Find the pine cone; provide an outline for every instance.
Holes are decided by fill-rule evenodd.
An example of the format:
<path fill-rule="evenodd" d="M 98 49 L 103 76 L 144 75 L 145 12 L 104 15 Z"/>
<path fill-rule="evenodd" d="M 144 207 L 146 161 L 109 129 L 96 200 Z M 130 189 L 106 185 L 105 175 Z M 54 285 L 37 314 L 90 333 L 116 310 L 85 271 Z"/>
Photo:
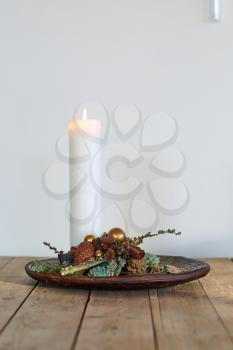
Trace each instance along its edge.
<path fill-rule="evenodd" d="M 105 254 L 104 253 L 104 258 L 108 261 L 110 261 L 116 258 L 116 254 L 114 250 L 115 249 L 110 248 L 108 249 L 107 250 Z"/>
<path fill-rule="evenodd" d="M 96 238 L 93 242 L 95 249 L 96 250 L 101 250 L 102 248 L 101 242 L 101 238 L 97 237 L 99 238 Z"/>
<path fill-rule="evenodd" d="M 142 273 L 146 272 L 147 268 L 147 264 L 145 260 L 144 259 L 140 259 L 136 260 L 137 259 L 133 259 L 129 261 L 126 267 L 128 272 L 133 273 Z"/>
<path fill-rule="evenodd" d="M 77 247 L 74 261 L 74 265 L 77 265 L 86 261 L 94 257 L 95 248 L 93 244 L 94 243 L 88 242 L 81 242 Z"/>
<path fill-rule="evenodd" d="M 100 239 L 101 239 L 101 245 L 102 249 L 105 249 L 112 248 L 116 242 L 115 238 L 110 234 L 108 233 L 104 233 Z"/>
<path fill-rule="evenodd" d="M 70 249 L 70 251 L 68 253 L 72 256 L 74 257 L 76 253 L 78 246 L 72 246 Z"/>
<path fill-rule="evenodd" d="M 144 250 L 143 250 L 139 247 L 131 245 L 130 245 L 126 248 L 125 252 L 126 258 L 129 259 L 134 259 L 138 260 L 143 258 L 145 254 Z"/>

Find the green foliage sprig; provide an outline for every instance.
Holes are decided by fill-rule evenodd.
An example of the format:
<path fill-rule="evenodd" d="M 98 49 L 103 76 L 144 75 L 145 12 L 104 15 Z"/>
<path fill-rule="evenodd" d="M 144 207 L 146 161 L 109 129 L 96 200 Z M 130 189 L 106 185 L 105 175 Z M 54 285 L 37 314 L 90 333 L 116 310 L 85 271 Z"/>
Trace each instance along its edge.
<path fill-rule="evenodd" d="M 32 264 L 32 268 L 35 272 L 42 273 L 50 273 L 59 274 L 61 270 L 61 266 L 59 263 L 52 261 L 45 261 L 39 262 L 41 261 L 36 262 L 36 261 Z"/>

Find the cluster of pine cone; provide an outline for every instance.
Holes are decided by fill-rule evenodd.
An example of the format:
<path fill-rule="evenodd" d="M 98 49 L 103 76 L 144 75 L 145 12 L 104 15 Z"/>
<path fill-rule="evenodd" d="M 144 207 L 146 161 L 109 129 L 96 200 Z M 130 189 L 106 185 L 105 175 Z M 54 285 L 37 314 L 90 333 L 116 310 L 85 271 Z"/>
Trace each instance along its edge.
<path fill-rule="evenodd" d="M 141 258 L 143 259 L 133 259 L 129 260 L 126 267 L 128 272 L 133 273 L 144 273 L 147 269 L 147 264 L 145 260 L 145 259 Z"/>
<path fill-rule="evenodd" d="M 96 257 L 101 257 L 105 260 L 110 261 L 119 257 L 121 257 L 125 259 L 127 263 L 126 266 L 126 270 L 129 272 L 136 273 L 145 272 L 146 266 L 144 258 L 145 252 L 139 247 L 134 244 L 125 236 L 121 237 L 121 239 L 113 235 L 112 230 L 107 233 L 105 233 L 101 236 L 90 241 L 85 241 L 76 246 L 71 247 L 69 254 L 73 257 L 74 265 L 77 265 Z"/>
<path fill-rule="evenodd" d="M 95 253 L 94 245 L 90 242 L 83 242 L 76 246 L 71 247 L 71 249 L 69 253 L 73 256 L 74 260 L 74 265 L 78 265 L 94 257 Z"/>

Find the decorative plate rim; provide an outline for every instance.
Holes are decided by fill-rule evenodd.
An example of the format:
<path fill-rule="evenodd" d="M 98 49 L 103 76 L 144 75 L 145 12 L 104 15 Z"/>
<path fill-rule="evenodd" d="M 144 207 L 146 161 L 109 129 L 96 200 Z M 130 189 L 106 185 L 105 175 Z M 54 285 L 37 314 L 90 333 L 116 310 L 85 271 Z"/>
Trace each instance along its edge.
<path fill-rule="evenodd" d="M 28 275 L 38 281 L 49 284 L 71 287 L 78 287 L 84 289 L 130 289 L 157 288 L 170 286 L 194 280 L 205 276 L 210 271 L 210 267 L 208 263 L 199 260 L 177 256 L 159 256 L 161 257 L 174 259 L 178 261 L 200 264 L 200 267 L 193 268 L 193 270 L 173 274 L 171 273 L 149 274 L 141 274 L 123 275 L 107 277 L 72 276 L 68 275 L 64 276 L 57 274 L 45 272 L 36 272 L 31 269 L 31 264 L 37 262 L 56 260 L 58 259 L 51 258 L 38 260 L 33 260 L 27 263 L 25 267 L 25 270 Z"/>

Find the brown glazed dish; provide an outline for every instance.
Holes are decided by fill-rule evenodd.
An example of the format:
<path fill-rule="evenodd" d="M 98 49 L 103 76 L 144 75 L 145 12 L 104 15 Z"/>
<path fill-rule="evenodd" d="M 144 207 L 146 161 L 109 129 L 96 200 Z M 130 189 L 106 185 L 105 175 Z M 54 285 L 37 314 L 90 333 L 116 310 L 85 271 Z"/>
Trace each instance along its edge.
<path fill-rule="evenodd" d="M 162 264 L 168 264 L 181 269 L 186 269 L 186 272 L 176 273 L 147 274 L 127 275 L 123 275 L 111 277 L 99 277 L 77 276 L 63 276 L 59 274 L 39 272 L 35 272 L 32 267 L 33 261 L 28 263 L 25 267 L 25 269 L 28 275 L 38 281 L 49 284 L 66 287 L 75 287 L 85 289 L 132 289 L 155 288 L 168 287 L 191 281 L 205 276 L 210 271 L 210 267 L 207 263 L 200 261 L 183 257 L 175 256 L 160 256 L 160 260 Z M 51 259 L 53 260 L 57 262 L 57 259 Z M 40 261 L 36 262 L 40 264 Z"/>

